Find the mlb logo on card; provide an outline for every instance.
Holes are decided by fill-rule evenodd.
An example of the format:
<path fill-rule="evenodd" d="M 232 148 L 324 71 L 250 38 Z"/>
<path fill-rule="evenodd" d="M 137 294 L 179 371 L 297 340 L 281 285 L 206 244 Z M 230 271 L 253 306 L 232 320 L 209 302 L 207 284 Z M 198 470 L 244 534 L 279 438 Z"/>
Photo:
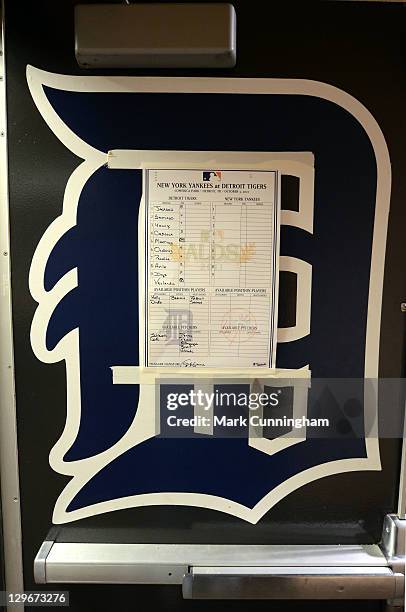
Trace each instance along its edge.
<path fill-rule="evenodd" d="M 211 170 L 207 171 L 203 171 L 203 181 L 212 182 L 217 182 L 221 181 L 221 171 L 218 171 Z"/>

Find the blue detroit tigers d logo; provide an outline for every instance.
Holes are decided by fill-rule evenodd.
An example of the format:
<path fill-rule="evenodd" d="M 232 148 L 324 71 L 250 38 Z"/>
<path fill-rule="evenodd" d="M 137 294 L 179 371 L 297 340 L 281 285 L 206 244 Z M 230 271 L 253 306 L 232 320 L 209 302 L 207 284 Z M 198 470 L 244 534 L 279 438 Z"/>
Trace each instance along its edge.
<path fill-rule="evenodd" d="M 29 288 L 38 305 L 32 324 L 31 343 L 36 356 L 45 363 L 66 362 L 67 416 L 65 427 L 49 456 L 52 468 L 71 478 L 55 504 L 54 521 L 59 523 L 117 509 L 145 505 L 171 504 L 197 506 L 220 510 L 254 523 L 285 495 L 315 479 L 344 471 L 381 469 L 377 436 L 347 440 L 308 438 L 269 454 L 265 448 L 254 448 L 247 439 L 220 439 L 215 436 L 185 439 L 158 438 L 138 404 L 138 385 L 113 385 L 111 365 L 139 365 L 138 284 L 138 210 L 142 192 L 141 171 L 134 169 L 109 170 L 106 165 L 110 150 L 251 151 L 291 153 L 307 151 L 314 155 L 314 207 L 282 212 L 281 269 L 297 274 L 296 324 L 279 332 L 277 367 L 294 369 L 309 365 L 313 377 L 377 378 L 383 271 L 390 192 L 390 162 L 384 138 L 371 114 L 351 96 L 330 86 L 309 81 L 262 79 L 182 79 L 123 77 L 69 77 L 47 73 L 28 66 L 28 84 L 40 114 L 63 144 L 77 157 L 78 164 L 67 183 L 60 213 L 44 234 L 33 257 Z M 191 130 L 201 115 L 216 118 L 216 130 Z"/>

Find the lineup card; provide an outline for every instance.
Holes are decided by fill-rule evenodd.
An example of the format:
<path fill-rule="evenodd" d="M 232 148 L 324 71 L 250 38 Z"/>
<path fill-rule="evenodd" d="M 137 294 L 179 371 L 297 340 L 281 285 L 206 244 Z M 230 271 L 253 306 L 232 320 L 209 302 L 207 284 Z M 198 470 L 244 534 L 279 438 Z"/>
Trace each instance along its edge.
<path fill-rule="evenodd" d="M 277 171 L 148 169 L 144 171 L 146 275 L 145 308 L 146 321 L 145 364 L 152 367 L 274 368 L 277 322 L 277 290 L 279 249 L 278 230 L 279 218 L 278 175 Z"/>

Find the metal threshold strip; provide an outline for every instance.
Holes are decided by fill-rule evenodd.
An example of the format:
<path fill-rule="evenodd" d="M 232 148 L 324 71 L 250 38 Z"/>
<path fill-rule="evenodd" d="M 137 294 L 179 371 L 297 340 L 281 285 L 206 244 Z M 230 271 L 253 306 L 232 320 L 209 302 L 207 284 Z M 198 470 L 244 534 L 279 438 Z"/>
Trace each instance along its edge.
<path fill-rule="evenodd" d="M 89 583 L 174 584 L 183 585 L 184 598 L 261 598 L 288 598 L 393 599 L 401 597 L 405 577 L 388 566 L 388 561 L 378 545 L 311 546 L 245 545 L 211 545 L 70 543 L 44 542 L 35 561 L 35 581 L 42 583 Z"/>

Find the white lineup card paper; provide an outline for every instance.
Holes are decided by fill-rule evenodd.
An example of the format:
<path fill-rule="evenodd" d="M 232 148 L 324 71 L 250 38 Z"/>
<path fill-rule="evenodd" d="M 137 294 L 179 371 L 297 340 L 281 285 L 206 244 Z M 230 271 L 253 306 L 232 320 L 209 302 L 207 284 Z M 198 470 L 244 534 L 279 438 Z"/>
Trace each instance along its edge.
<path fill-rule="evenodd" d="M 241 368 L 271 368 L 275 366 L 278 288 L 279 230 L 279 177 L 277 171 L 255 170 L 147 169 L 144 173 L 146 278 L 145 283 L 145 313 L 146 317 L 145 364 L 150 367 Z"/>

